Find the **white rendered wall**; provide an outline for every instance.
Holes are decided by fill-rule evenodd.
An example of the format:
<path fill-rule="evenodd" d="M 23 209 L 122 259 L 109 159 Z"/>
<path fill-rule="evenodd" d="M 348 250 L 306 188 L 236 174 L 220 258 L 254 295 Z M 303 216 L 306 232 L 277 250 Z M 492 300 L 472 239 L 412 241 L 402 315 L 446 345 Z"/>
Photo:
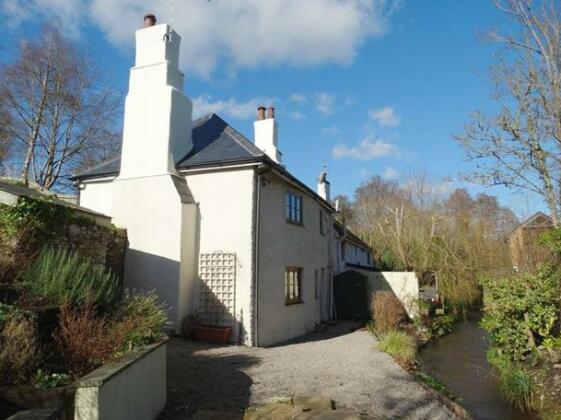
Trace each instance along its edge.
<path fill-rule="evenodd" d="M 143 354 L 133 358 L 134 363 L 123 361 L 104 366 L 95 371 L 78 381 L 78 385 L 74 399 L 74 420 L 103 420 L 107 419 L 116 420 L 122 419 L 149 420 L 155 419 L 163 409 L 166 403 L 166 345 L 161 345 Z"/>
<path fill-rule="evenodd" d="M 136 30 L 136 62 L 130 73 L 129 91 L 126 97 L 120 173 L 114 183 L 114 192 L 112 216 L 115 226 L 127 229 L 129 244 L 125 257 L 124 283 L 126 287 L 142 289 L 155 290 L 170 309 L 170 315 L 177 333 L 181 328 L 181 322 L 186 315 L 193 312 L 196 263 L 194 259 L 197 233 L 196 219 L 197 207 L 188 201 L 189 191 L 180 191 L 179 180 L 184 184 L 184 179 L 175 176 L 175 163 L 191 149 L 192 108 L 191 101 L 183 93 L 183 74 L 177 69 L 180 38 L 174 31 L 168 43 L 166 37 L 170 30 L 169 25 L 164 24 Z"/>
<path fill-rule="evenodd" d="M 282 159 L 281 154 L 278 149 L 278 124 L 274 118 L 269 118 L 265 119 L 254 121 L 254 129 L 255 145 L 277 163 L 280 163 Z"/>
<path fill-rule="evenodd" d="M 96 181 L 88 181 L 80 184 L 79 200 L 78 204 L 81 206 L 106 215 L 111 216 L 113 211 L 113 179 L 114 178 Z"/>
<path fill-rule="evenodd" d="M 368 267 L 372 266 L 372 258 L 369 263 L 368 259 L 369 251 L 349 241 L 345 241 L 344 252 L 344 262 Z"/>
<path fill-rule="evenodd" d="M 352 268 L 352 270 L 356 271 L 368 277 L 368 293 L 371 295 L 378 291 L 387 290 L 391 290 L 401 302 L 410 318 L 418 318 L 418 313 L 419 283 L 417 278 L 415 272 L 376 272 Z"/>
<path fill-rule="evenodd" d="M 126 228 L 129 244 L 125 257 L 124 283 L 127 288 L 150 290 L 156 290 L 161 299 L 170 309 L 170 315 L 178 332 L 184 316 L 193 311 L 193 296 L 189 292 L 193 289 L 194 277 L 193 260 L 182 261 L 182 254 L 192 252 L 196 235 L 196 225 L 189 223 L 189 219 L 184 219 L 185 207 L 189 205 L 182 202 L 171 176 L 164 175 L 142 178 L 123 179 L 117 178 L 114 184 L 115 191 L 114 200 L 113 222 L 118 227 Z"/>
<path fill-rule="evenodd" d="M 120 177 L 127 178 L 175 173 L 174 164 L 188 153 L 192 147 L 191 135 L 192 125 L 192 103 L 183 93 L 183 74 L 177 69 L 180 37 L 173 31 L 170 43 L 164 40 L 165 36 L 170 30 L 169 25 L 164 24 L 141 29 L 136 32 L 136 65 L 130 70 L 129 89 L 125 103 L 123 138 Z"/>
<path fill-rule="evenodd" d="M 239 323 L 234 328 L 232 340 L 236 342 L 240 341 L 244 344 L 249 344 L 252 331 L 251 319 L 252 301 L 251 291 L 252 283 L 253 255 L 252 250 L 253 196 L 254 190 L 253 169 L 243 169 L 239 170 L 192 174 L 186 176 L 187 183 L 190 190 L 199 206 L 199 234 L 198 253 L 210 253 L 218 251 L 237 253 L 235 317 Z"/>
<path fill-rule="evenodd" d="M 412 318 L 418 317 L 418 307 L 417 303 L 419 296 L 419 283 L 417 278 L 415 272 L 382 272 L 380 273 L 404 306 L 409 316 Z"/>
<path fill-rule="evenodd" d="M 320 321 L 320 300 L 316 298 L 315 271 L 324 268 L 327 277 L 329 272 L 328 249 L 330 232 L 326 231 L 325 236 L 320 233 L 319 223 L 320 207 L 318 203 L 278 177 L 269 173 L 261 186 L 259 242 L 259 255 L 258 314 L 258 346 L 268 346 L 311 332 Z M 303 282 L 303 303 L 285 305 L 285 268 L 289 266 L 302 268 Z M 286 194 L 288 190 L 303 196 L 303 227 L 286 222 Z"/>

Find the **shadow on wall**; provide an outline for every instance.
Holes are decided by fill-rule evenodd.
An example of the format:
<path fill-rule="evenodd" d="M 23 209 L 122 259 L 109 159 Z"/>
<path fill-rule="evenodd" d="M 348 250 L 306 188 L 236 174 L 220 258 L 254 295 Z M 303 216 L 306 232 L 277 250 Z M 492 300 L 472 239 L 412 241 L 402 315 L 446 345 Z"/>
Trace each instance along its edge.
<path fill-rule="evenodd" d="M 126 253 L 125 264 L 126 275 L 125 289 L 155 290 L 163 303 L 167 306 L 170 319 L 180 326 L 183 320 L 176 320 L 178 298 L 180 294 L 180 263 L 174 260 L 129 248 Z M 185 297 L 193 304 L 193 310 L 189 313 L 198 315 L 199 323 L 207 325 L 232 326 L 231 342 L 243 342 L 246 332 L 243 326 L 243 314 L 238 318 L 230 309 L 224 297 L 227 292 L 222 285 L 212 290 L 203 282 L 197 272 L 194 283 L 189 289 L 189 295 Z M 235 303 L 235 283 L 233 284 L 232 298 Z M 193 264 L 190 260 L 187 264 Z"/>
<path fill-rule="evenodd" d="M 177 297 L 179 293 L 179 280 L 180 266 L 179 262 L 171 259 L 128 248 L 125 257 L 125 280 L 124 285 L 126 289 L 145 290 L 155 290 L 163 303 L 168 307 L 169 318 L 175 322 Z"/>
<path fill-rule="evenodd" d="M 243 325 L 243 312 L 238 319 L 235 314 L 235 283 L 229 286 L 225 285 L 221 285 L 215 286 L 213 291 L 198 275 L 197 282 L 196 296 L 197 302 L 197 310 L 198 320 L 201 325 L 224 326 L 232 328 L 232 334 L 229 340 L 234 343 L 243 343 L 246 337 L 247 332 Z M 229 292 L 227 288 L 232 288 Z M 227 296 L 230 292 L 231 296 Z"/>
<path fill-rule="evenodd" d="M 199 343 L 181 339 L 172 339 L 168 344 L 167 375 L 168 391 L 167 406 L 158 418 L 162 420 L 191 418 L 198 410 L 225 411 L 235 414 L 239 413 L 242 419 L 244 411 L 250 404 L 250 389 L 253 383 L 251 378 L 243 371 L 258 363 L 261 359 L 239 354 L 229 354 L 226 348 Z M 228 418 L 237 418 L 233 416 Z"/>
<path fill-rule="evenodd" d="M 411 318 L 417 317 L 418 281 L 414 272 L 378 272 L 370 271 L 348 270 L 334 277 L 334 297 L 338 319 L 355 320 L 366 322 L 370 319 L 370 302 L 373 294 L 380 291 L 391 291 L 400 301 Z"/>

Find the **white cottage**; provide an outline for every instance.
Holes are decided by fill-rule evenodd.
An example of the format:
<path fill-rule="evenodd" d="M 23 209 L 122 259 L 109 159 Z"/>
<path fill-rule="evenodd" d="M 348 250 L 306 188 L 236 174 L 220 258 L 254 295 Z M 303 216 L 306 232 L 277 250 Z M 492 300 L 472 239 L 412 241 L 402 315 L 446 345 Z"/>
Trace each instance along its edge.
<path fill-rule="evenodd" d="M 177 331 L 186 315 L 195 314 L 204 322 L 233 326 L 233 341 L 254 346 L 267 346 L 304 334 L 332 316 L 332 280 L 334 255 L 333 208 L 329 201 L 327 179 L 320 180 L 317 193 L 289 173 L 281 162 L 282 156 L 278 147 L 278 127 L 273 108 L 259 107 L 253 143 L 214 113 L 192 121 L 192 101 L 183 94 L 183 75 L 178 68 L 180 38 L 167 24 L 155 25 L 155 18 L 148 16 L 146 26 L 136 32 L 136 61 L 130 73 L 129 90 L 126 100 L 121 156 L 75 176 L 80 194 L 79 205 L 112 216 L 114 225 L 127 229 L 129 242 L 125 264 L 125 287 L 155 289 L 168 305 Z"/>

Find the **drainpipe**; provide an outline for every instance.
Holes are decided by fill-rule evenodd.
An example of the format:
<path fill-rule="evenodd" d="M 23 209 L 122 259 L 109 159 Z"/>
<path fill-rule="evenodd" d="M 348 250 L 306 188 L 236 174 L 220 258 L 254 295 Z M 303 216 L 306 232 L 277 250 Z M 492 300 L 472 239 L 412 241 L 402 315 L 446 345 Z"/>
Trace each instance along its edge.
<path fill-rule="evenodd" d="M 260 208 L 261 186 L 262 175 L 270 170 L 269 165 L 263 164 L 258 166 L 254 173 L 254 195 L 253 212 L 254 240 L 253 239 L 254 253 L 253 282 L 253 299 L 252 324 L 253 328 L 251 340 L 251 344 L 254 346 L 259 346 L 259 336 L 258 332 L 259 326 L 259 253 L 260 246 L 259 244 L 260 230 Z"/>

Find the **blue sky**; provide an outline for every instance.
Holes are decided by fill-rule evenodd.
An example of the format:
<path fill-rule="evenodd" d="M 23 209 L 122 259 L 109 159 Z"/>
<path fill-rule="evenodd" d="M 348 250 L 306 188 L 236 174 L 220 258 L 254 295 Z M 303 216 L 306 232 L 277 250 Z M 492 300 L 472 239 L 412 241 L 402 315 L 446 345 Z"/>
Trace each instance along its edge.
<path fill-rule="evenodd" d="M 255 2 L 247 0 L 237 2 L 190 0 L 175 0 L 174 26 L 183 39 L 181 68 L 186 74 L 185 92 L 194 100 L 197 115 L 212 109 L 252 140 L 256 104 L 276 105 L 280 136 L 279 145 L 289 170 L 312 187 L 323 164 L 328 165 L 333 194 L 352 194 L 355 187 L 373 174 L 402 180 L 414 171 L 426 171 L 437 183 L 444 178 L 458 179 L 458 172 L 468 170 L 461 147 L 453 141 L 452 134 L 460 132 L 470 113 L 477 109 L 492 110 L 491 88 L 487 78 L 487 70 L 496 47 L 481 41 L 477 34 L 494 26 L 505 26 L 505 21 L 489 0 L 415 0 L 403 1 L 351 0 L 344 2 L 329 0 Z M 154 11 L 161 22 L 169 20 L 171 1 L 109 0 L 2 0 L 2 19 L 12 23 L 0 29 L 1 45 L 13 46 L 24 33 L 33 34 L 41 20 L 59 21 L 67 34 L 86 47 L 111 76 L 120 92 L 126 94 L 129 72 L 134 56 L 133 42 L 134 29 L 140 25 L 144 11 Z M 495 195 L 522 216 L 542 207 L 540 203 L 498 188 L 488 189 L 467 185 L 472 192 L 484 191 Z"/>

